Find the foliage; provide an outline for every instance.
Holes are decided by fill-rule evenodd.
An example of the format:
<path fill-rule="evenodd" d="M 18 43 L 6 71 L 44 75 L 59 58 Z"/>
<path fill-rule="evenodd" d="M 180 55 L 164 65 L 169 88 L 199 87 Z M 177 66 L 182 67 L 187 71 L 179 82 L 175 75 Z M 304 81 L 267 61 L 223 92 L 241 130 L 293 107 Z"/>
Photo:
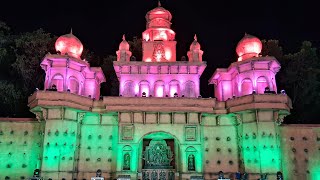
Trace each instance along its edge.
<path fill-rule="evenodd" d="M 318 110 L 320 109 L 320 61 L 316 48 L 312 47 L 312 42 L 306 41 L 302 43 L 301 49 L 297 52 L 292 54 L 291 53 L 284 56 L 286 66 L 282 71 L 284 72 L 283 77 L 280 82 L 283 84 L 288 94 L 292 100 L 293 106 L 292 114 L 290 118 L 291 121 L 297 121 L 297 123 L 303 122 L 304 123 L 315 121 L 319 117 L 320 113 Z"/>
<path fill-rule="evenodd" d="M 23 97 L 20 90 L 11 82 L 6 81 L 2 80 L 1 82 L 0 80 L 0 90 L 1 94 L 0 99 L 0 107 L 1 111 L 0 115 L 3 116 L 10 116 L 15 115 L 21 113 L 21 106 L 22 102 L 25 106 L 25 101 L 21 101 Z"/>
<path fill-rule="evenodd" d="M 23 81 L 23 90 L 29 94 L 33 92 L 36 88 L 42 88 L 44 83 L 43 84 L 45 75 L 43 71 L 40 66 L 41 61 L 45 55 L 49 52 L 54 52 L 53 46 L 54 40 L 49 33 L 44 32 L 42 29 L 38 29 L 38 30 L 31 32 L 24 33 L 18 36 L 15 40 L 15 53 L 16 61 L 12 65 L 17 72 L 20 76 Z"/>
<path fill-rule="evenodd" d="M 132 41 L 128 41 L 128 42 L 130 46 L 130 51 L 131 51 L 133 56 L 135 56 L 137 61 L 142 61 L 142 38 L 137 38 L 139 37 L 135 36 Z"/>
<path fill-rule="evenodd" d="M 117 61 L 117 57 L 113 55 L 107 55 L 103 60 L 101 66 L 104 73 L 106 77 L 106 83 L 102 84 L 101 93 L 103 95 L 119 96 L 119 82 L 114 69 L 113 66 L 113 61 Z"/>

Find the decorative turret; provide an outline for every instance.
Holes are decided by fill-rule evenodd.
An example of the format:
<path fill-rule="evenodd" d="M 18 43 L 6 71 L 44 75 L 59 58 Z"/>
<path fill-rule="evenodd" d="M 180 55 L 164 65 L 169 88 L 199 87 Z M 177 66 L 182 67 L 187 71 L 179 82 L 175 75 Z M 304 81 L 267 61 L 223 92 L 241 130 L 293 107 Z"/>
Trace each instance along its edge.
<path fill-rule="evenodd" d="M 171 62 L 176 61 L 176 41 L 174 41 L 175 37 L 175 33 L 171 28 L 170 30 L 172 16 L 170 12 L 162 7 L 161 6 L 160 1 L 157 7 L 149 11 L 146 15 L 146 30 L 142 33 L 143 41 L 142 43 L 143 47 L 143 62 Z"/>
<path fill-rule="evenodd" d="M 187 54 L 190 62 L 201 62 L 202 60 L 203 50 L 202 52 L 201 47 L 197 40 L 197 37 L 195 33 L 194 40 L 190 46 L 190 50 Z"/>
<path fill-rule="evenodd" d="M 130 52 L 129 49 L 130 47 L 128 42 L 126 41 L 125 36 L 126 35 L 123 35 L 122 40 L 122 41 L 119 46 L 119 50 L 116 52 L 117 56 L 117 61 L 130 61 L 130 58 L 132 54 L 131 50 Z"/>
<path fill-rule="evenodd" d="M 245 35 L 239 42 L 237 46 L 236 51 L 239 56 L 238 62 L 235 62 L 230 65 L 229 68 L 218 68 L 214 73 L 208 83 L 215 85 L 215 96 L 218 100 L 222 101 L 226 101 L 230 98 L 243 96 L 253 94 L 277 93 L 277 88 L 275 78 L 276 73 L 280 70 L 280 64 L 274 57 L 270 56 L 265 57 L 259 56 L 262 48 L 262 44 L 260 40 L 256 37 L 245 33 Z"/>
<path fill-rule="evenodd" d="M 105 82 L 105 77 L 100 67 L 90 67 L 90 64 L 86 61 L 80 59 L 81 54 L 83 50 L 83 46 L 80 40 L 76 37 L 71 33 L 64 35 L 60 36 L 55 43 L 55 47 L 58 53 L 59 54 L 47 54 L 41 63 L 41 67 L 46 73 L 44 89 L 52 91 L 69 92 L 75 94 L 93 98 L 98 100 L 100 96 L 100 83 Z"/>
<path fill-rule="evenodd" d="M 248 59 L 254 57 L 258 57 L 262 49 L 262 44 L 259 38 L 256 37 L 249 34 L 245 33 L 244 37 L 239 41 L 236 48 L 236 52 L 238 55 L 239 56 L 238 61 L 240 61 Z"/>
<path fill-rule="evenodd" d="M 55 47 L 56 51 L 61 53 L 61 55 L 66 55 L 71 56 L 76 58 L 80 58 L 81 55 L 83 50 L 83 46 L 81 42 L 77 37 L 73 35 L 72 30 L 70 30 L 72 31 L 68 34 L 63 35 L 58 38 L 55 43 Z"/>

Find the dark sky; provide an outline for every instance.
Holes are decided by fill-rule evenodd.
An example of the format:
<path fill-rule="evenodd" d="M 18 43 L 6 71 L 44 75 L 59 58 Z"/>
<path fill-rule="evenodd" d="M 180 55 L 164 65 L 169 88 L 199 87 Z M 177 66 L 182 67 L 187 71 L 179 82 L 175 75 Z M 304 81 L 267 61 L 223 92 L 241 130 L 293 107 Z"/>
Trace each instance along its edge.
<path fill-rule="evenodd" d="M 286 1 L 260 0 L 252 1 L 240 0 L 236 1 L 220 0 L 161 0 L 162 6 L 172 13 L 172 29 L 176 32 L 177 48 L 177 59 L 186 54 L 193 39 L 195 32 L 204 52 L 203 59 L 208 65 L 201 79 L 201 93 L 205 96 L 213 96 L 213 85 L 208 86 L 208 79 L 217 67 L 228 67 L 231 62 L 236 61 L 235 47 L 237 43 L 243 36 L 245 32 L 256 36 L 262 39 L 278 39 L 286 52 L 293 52 L 297 50 L 303 40 L 310 40 L 318 47 L 320 41 L 319 14 L 319 7 L 312 2 L 296 0 Z M 120 0 L 110 1 L 106 0 L 90 1 L 86 0 L 78 1 L 33 1 L 29 0 L 20 2 L 13 0 L 9 0 L 0 5 L 0 20 L 5 22 L 16 32 L 32 31 L 41 28 L 55 35 L 69 34 L 71 26 L 75 35 L 81 40 L 85 47 L 101 55 L 114 54 L 121 40 L 122 34 L 126 34 L 127 40 L 131 40 L 134 35 L 140 37 L 145 28 L 145 14 L 157 6 L 157 0 Z"/>

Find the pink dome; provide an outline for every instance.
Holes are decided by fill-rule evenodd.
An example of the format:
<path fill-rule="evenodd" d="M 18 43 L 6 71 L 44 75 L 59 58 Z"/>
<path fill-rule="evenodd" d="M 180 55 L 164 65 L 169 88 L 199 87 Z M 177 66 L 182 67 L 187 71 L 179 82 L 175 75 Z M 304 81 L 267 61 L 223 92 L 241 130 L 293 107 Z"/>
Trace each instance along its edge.
<path fill-rule="evenodd" d="M 119 50 L 125 50 L 129 51 L 129 47 L 130 47 L 128 42 L 126 41 L 125 36 L 126 35 L 123 35 L 122 40 L 123 40 L 120 44 L 119 46 Z"/>
<path fill-rule="evenodd" d="M 262 44 L 259 38 L 256 37 L 248 34 L 244 34 L 246 35 L 238 42 L 236 49 L 236 53 L 237 53 L 239 57 L 238 61 L 240 61 L 253 57 L 257 57 L 261 51 L 262 49 Z"/>
<path fill-rule="evenodd" d="M 66 55 L 66 54 L 73 57 L 80 58 L 81 55 L 83 50 L 83 46 L 80 40 L 70 32 L 71 33 L 67 34 L 61 36 L 57 39 L 55 43 L 55 47 L 56 51 L 59 51 L 62 55 Z"/>
<path fill-rule="evenodd" d="M 160 18 L 168 20 L 166 21 L 171 21 L 172 17 L 171 13 L 167 10 L 165 8 L 161 7 L 160 0 L 158 3 L 158 7 L 157 7 L 153 9 L 148 12 L 147 11 L 146 18 L 147 22 L 148 22 L 156 18 Z"/>
<path fill-rule="evenodd" d="M 197 36 L 195 34 L 194 39 L 194 41 L 192 42 L 190 46 L 190 50 L 200 50 L 201 48 L 201 47 L 197 40 Z"/>

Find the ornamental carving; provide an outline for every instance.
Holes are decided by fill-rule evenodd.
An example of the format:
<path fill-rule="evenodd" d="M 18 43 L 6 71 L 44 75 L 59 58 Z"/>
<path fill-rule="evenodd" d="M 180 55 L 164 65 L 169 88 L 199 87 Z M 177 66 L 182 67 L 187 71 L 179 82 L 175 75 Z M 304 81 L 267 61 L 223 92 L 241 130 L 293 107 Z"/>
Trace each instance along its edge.
<path fill-rule="evenodd" d="M 153 57 L 153 61 L 156 62 L 163 62 L 167 61 L 165 57 L 165 52 L 163 43 L 155 43 L 154 46 Z"/>
<path fill-rule="evenodd" d="M 84 112 L 80 112 L 79 114 L 78 112 L 78 122 L 82 123 L 83 119 L 84 121 L 85 113 Z"/>
<path fill-rule="evenodd" d="M 46 120 L 48 119 L 48 110 L 44 108 L 41 108 L 42 113 L 42 117 L 45 121 Z"/>
<path fill-rule="evenodd" d="M 146 147 L 146 149 L 143 154 L 143 158 L 145 162 L 145 168 L 148 169 L 156 169 L 163 168 L 161 169 L 171 168 L 170 164 L 173 159 L 173 154 L 169 146 L 167 146 L 166 141 L 161 139 L 153 139 L 152 141 L 151 139 L 149 146 Z"/>
<path fill-rule="evenodd" d="M 186 141 L 195 141 L 196 139 L 196 128 L 195 126 L 193 127 L 185 127 L 185 137 Z"/>

